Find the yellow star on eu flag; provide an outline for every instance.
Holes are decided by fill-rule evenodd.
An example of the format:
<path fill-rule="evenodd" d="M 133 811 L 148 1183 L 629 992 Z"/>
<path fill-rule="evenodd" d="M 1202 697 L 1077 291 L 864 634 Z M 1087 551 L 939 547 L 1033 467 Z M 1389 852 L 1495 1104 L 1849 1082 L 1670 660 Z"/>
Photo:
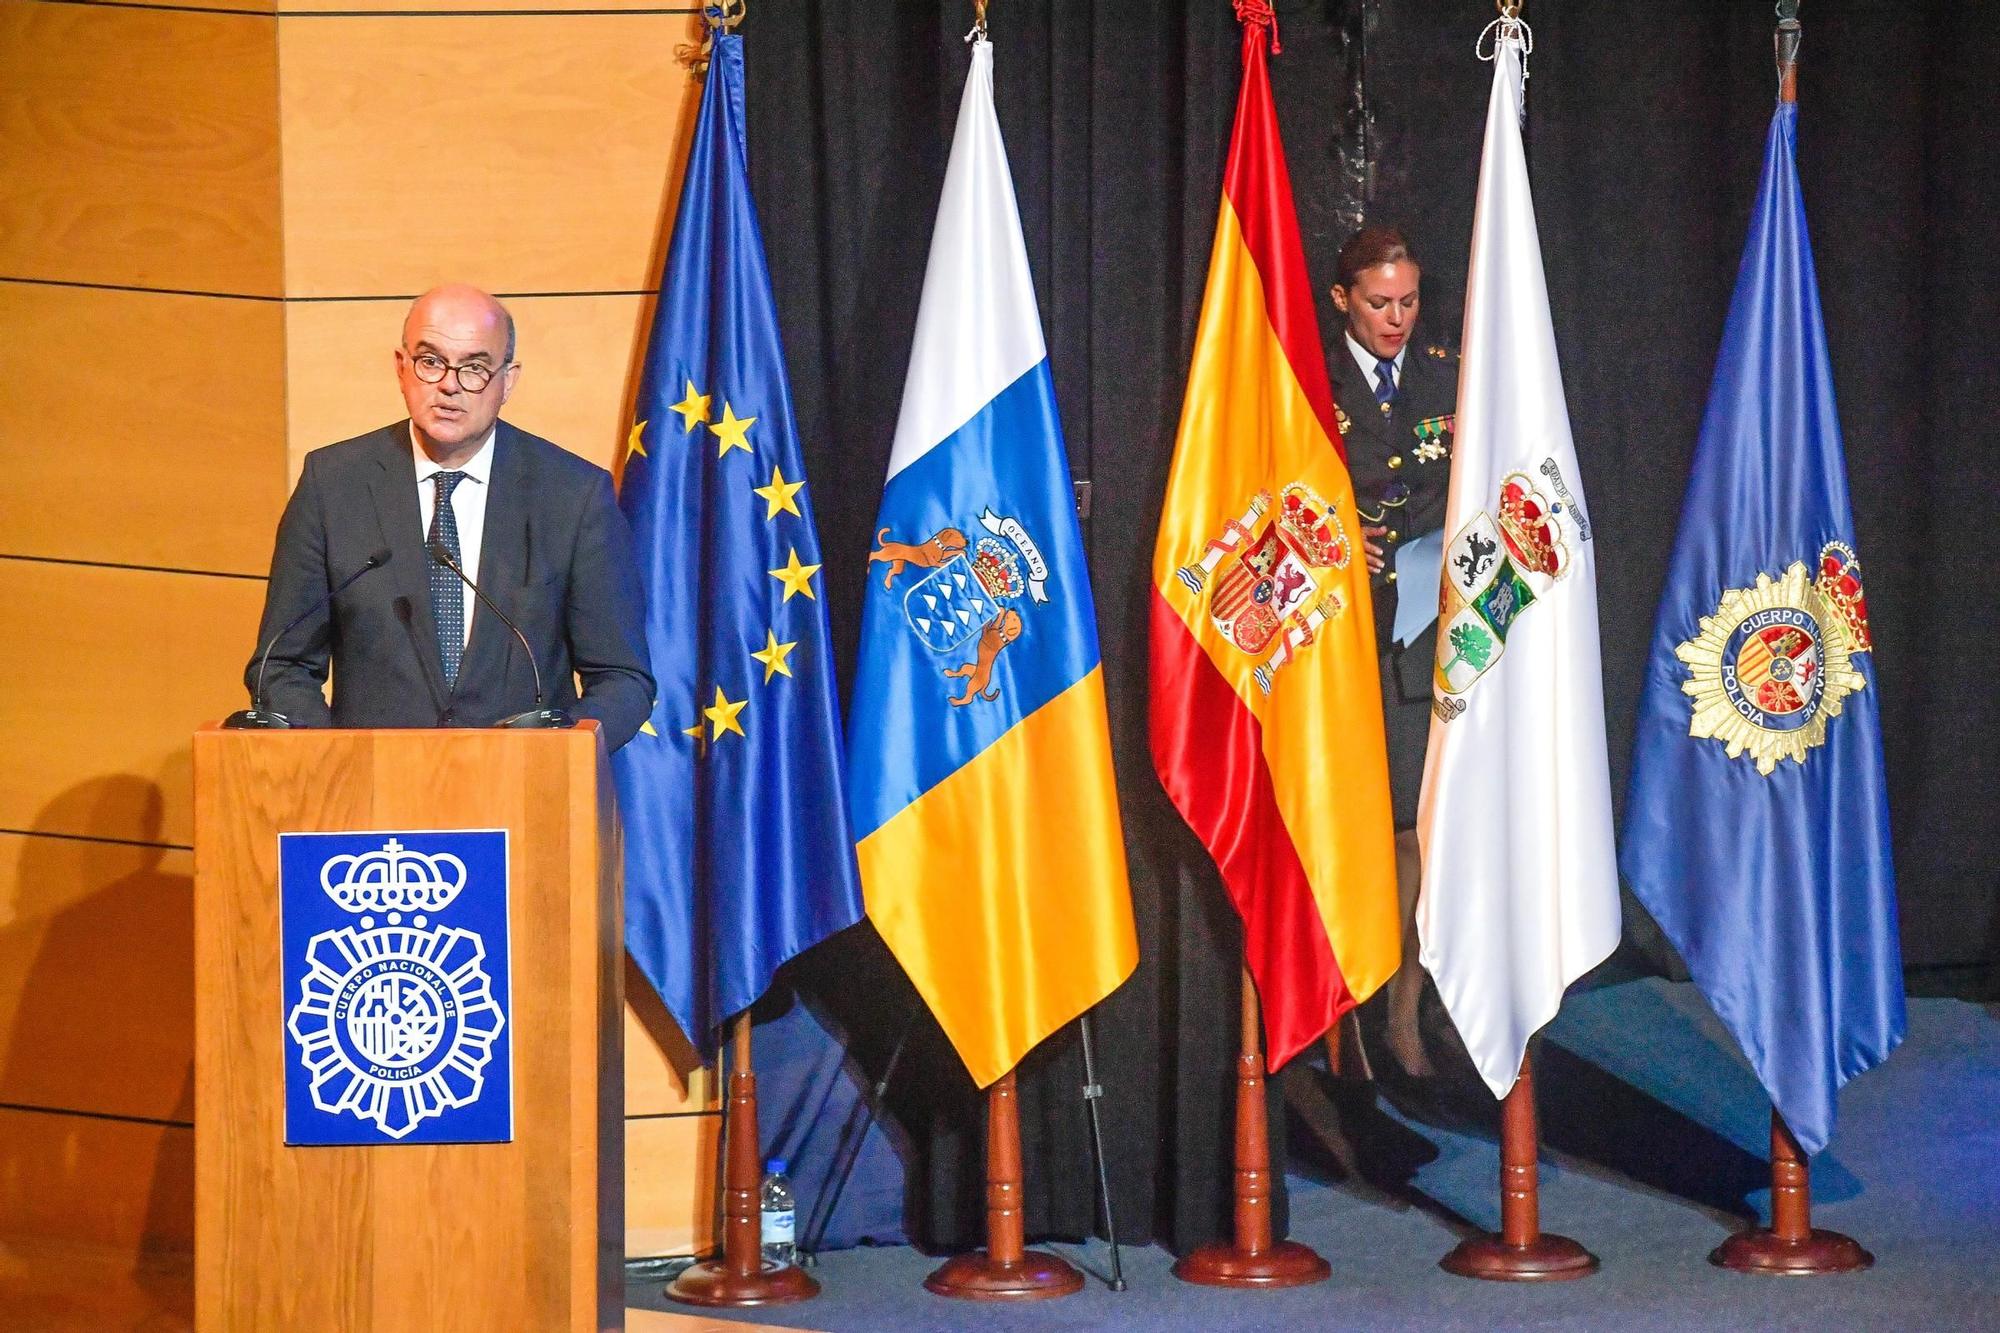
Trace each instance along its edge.
<path fill-rule="evenodd" d="M 764 683 L 768 684 L 776 673 L 791 677 L 792 673 L 787 660 L 788 656 L 797 646 L 796 641 L 781 643 L 776 640 L 774 631 L 767 630 L 767 646 L 763 649 L 750 652 L 752 657 L 765 666 Z"/>
<path fill-rule="evenodd" d="M 773 520 L 782 511 L 803 517 L 795 499 L 796 493 L 804 487 L 804 481 L 788 482 L 784 479 L 780 468 L 774 465 L 771 482 L 768 486 L 753 488 L 753 492 L 767 501 L 767 521 Z"/>
<path fill-rule="evenodd" d="M 795 593 L 802 593 L 810 599 L 817 600 L 810 583 L 811 576 L 820 570 L 820 564 L 805 565 L 801 563 L 794 546 L 790 550 L 787 566 L 767 571 L 783 584 L 785 589 L 782 601 L 788 602 Z"/>
<path fill-rule="evenodd" d="M 669 408 L 683 416 L 685 434 L 691 431 L 696 424 L 709 422 L 711 395 L 698 394 L 691 380 L 686 380 L 684 400 Z"/>
<path fill-rule="evenodd" d="M 643 443 L 643 433 L 648 422 L 644 420 L 638 420 L 630 431 L 627 444 L 628 450 L 627 458 L 634 454 L 644 457 L 649 457 Z"/>
<path fill-rule="evenodd" d="M 738 720 L 738 715 L 747 705 L 748 699 L 733 702 L 728 700 L 722 688 L 718 685 L 715 690 L 715 705 L 703 710 L 703 715 L 709 720 L 711 727 L 710 740 L 719 740 L 726 732 L 733 732 L 740 736 L 746 735 Z"/>
<path fill-rule="evenodd" d="M 755 417 L 739 418 L 734 414 L 732 405 L 725 400 L 724 418 L 711 424 L 708 429 L 720 438 L 718 457 L 723 457 L 733 448 L 751 452 L 747 439 L 747 430 L 759 419 Z"/>

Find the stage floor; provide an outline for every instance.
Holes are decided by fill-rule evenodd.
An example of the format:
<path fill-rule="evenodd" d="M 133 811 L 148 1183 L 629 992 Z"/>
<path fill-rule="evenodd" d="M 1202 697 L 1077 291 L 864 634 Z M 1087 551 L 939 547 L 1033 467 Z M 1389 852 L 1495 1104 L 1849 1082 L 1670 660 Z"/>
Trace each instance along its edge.
<path fill-rule="evenodd" d="M 1386 1188 L 1293 1174 L 1293 1236 L 1319 1249 L 1335 1266 L 1331 1282 L 1280 1293 L 1227 1292 L 1189 1287 L 1170 1276 L 1171 1257 L 1157 1247 L 1125 1251 L 1128 1292 L 1114 1293 L 1095 1280 L 1077 1297 L 1022 1306 L 965 1305 L 928 1295 L 919 1284 L 937 1261 L 904 1246 L 826 1254 L 816 1272 L 826 1294 L 806 1305 L 744 1313 L 743 1321 L 841 1333 L 893 1330 L 1137 1330 L 1426 1329 L 1743 1329 L 2000 1330 L 2000 1006 L 1913 999 L 1908 1040 L 1884 1065 L 1846 1087 L 1835 1142 L 1814 1164 L 1815 1223 L 1851 1233 L 1877 1256 L 1867 1273 L 1807 1279 L 1752 1277 L 1711 1268 L 1705 1254 L 1767 1201 L 1768 1105 L 1739 1054 L 1692 987 L 1642 979 L 1571 996 L 1538 1050 L 1537 1078 L 1544 1123 L 1543 1226 L 1579 1239 L 1604 1261 L 1601 1273 L 1581 1281 L 1533 1287 L 1471 1282 L 1444 1274 L 1435 1263 L 1470 1228 L 1497 1225 L 1497 1145 L 1489 1138 L 1397 1116 L 1379 1116 L 1368 1143 L 1415 1165 L 1406 1186 Z M 1096 1275 L 1107 1271 L 1108 1249 L 1098 1243 L 1052 1246 Z M 656 1284 L 633 1284 L 628 1306 L 667 1309 Z M 1116 1088 L 1106 1098 L 1115 1126 Z"/>

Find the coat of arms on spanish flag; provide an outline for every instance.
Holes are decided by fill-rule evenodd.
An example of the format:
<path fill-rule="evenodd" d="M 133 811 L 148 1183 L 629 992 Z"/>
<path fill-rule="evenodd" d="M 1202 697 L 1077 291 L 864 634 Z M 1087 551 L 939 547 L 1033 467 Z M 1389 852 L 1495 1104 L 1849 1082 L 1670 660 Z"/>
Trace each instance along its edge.
<path fill-rule="evenodd" d="M 1262 1000 L 1268 1065 L 1278 1068 L 1388 979 L 1399 961 L 1392 818 L 1368 578 L 1268 77 L 1265 25 L 1245 24 L 1242 83 L 1201 318 L 1153 562 L 1150 729 L 1155 764 L 1170 798 L 1212 854 L 1245 927 L 1246 959 Z"/>

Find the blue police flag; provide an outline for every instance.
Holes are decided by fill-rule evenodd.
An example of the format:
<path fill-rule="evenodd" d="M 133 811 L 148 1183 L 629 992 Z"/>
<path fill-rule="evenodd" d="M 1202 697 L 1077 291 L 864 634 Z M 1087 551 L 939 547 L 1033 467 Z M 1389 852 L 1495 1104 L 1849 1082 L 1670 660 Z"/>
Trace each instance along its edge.
<path fill-rule="evenodd" d="M 626 939 L 629 951 L 692 1043 L 712 1051 L 715 1025 L 757 1000 L 780 964 L 863 915 L 842 783 L 844 757 L 820 573 L 821 555 L 793 415 L 767 265 L 747 173 L 742 48 L 735 34 L 717 32 L 623 464 L 619 503 L 631 523 L 648 599 L 647 644 L 659 691 L 650 720 L 612 762 L 625 829 Z"/>
<path fill-rule="evenodd" d="M 1822 318 L 1795 162 L 1796 105 L 1781 102 L 1769 128 L 1766 158 L 1644 676 L 1620 867 L 1745 1053 L 1802 1149 L 1819 1152 L 1833 1132 L 1836 1090 L 1885 1058 L 1905 1034 L 1905 1009 L 1872 647 Z"/>

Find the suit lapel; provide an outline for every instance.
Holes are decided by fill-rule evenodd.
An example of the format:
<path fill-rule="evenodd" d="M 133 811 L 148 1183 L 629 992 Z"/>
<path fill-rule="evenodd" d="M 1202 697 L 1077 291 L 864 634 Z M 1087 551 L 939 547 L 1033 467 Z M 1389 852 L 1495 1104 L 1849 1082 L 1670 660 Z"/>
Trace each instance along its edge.
<path fill-rule="evenodd" d="M 431 606 L 429 586 L 430 558 L 426 550 L 417 493 L 414 455 L 407 421 L 383 430 L 377 453 L 378 468 L 369 487 L 380 529 L 392 555 L 390 566 L 398 601 L 409 608 L 404 621 L 410 628 L 413 651 L 418 655 L 423 671 L 439 699 L 447 698 L 435 620 Z"/>
<path fill-rule="evenodd" d="M 515 590 L 526 581 L 528 533 L 527 495 L 531 487 L 527 455 L 512 427 L 503 421 L 498 423 L 493 446 L 495 453 L 486 503 L 479 567 L 475 574 L 482 590 L 500 606 L 519 617 L 509 604 Z M 474 602 L 471 637 L 461 669 L 461 685 L 469 679 L 484 682 L 498 671 L 514 634 L 468 591 L 468 597 Z"/>

